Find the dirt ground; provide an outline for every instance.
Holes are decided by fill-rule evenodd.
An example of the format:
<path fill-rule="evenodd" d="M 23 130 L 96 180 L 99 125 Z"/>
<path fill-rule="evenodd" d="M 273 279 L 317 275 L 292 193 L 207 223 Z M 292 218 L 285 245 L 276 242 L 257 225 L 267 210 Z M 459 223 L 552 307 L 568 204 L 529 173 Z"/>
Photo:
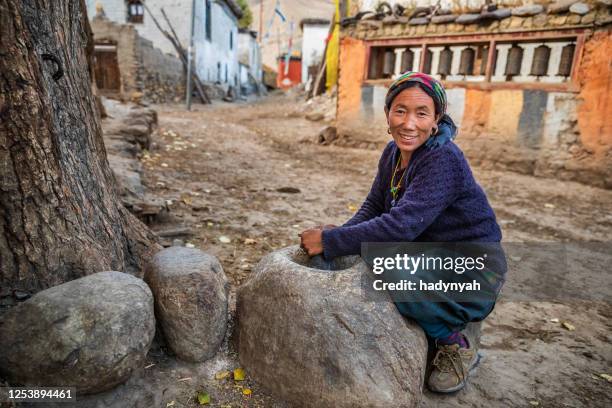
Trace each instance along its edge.
<path fill-rule="evenodd" d="M 144 172 L 143 183 L 153 194 L 165 200 L 169 211 L 153 228 L 159 231 L 180 226 L 189 227 L 192 234 L 181 238 L 184 244 L 195 246 L 218 257 L 232 285 L 232 292 L 249 277 L 251 270 L 263 255 L 275 249 L 299 243 L 297 233 L 308 227 L 325 223 L 341 224 L 349 218 L 365 197 L 373 180 L 380 152 L 316 144 L 317 133 L 325 124 L 304 119 L 303 102 L 298 95 L 276 95 L 257 102 L 231 104 L 197 105 L 188 113 L 182 105 L 158 105 L 159 131 L 153 148 L 143 156 Z M 502 298 L 493 313 L 484 323 L 481 349 L 484 359 L 465 390 L 451 396 L 440 396 L 425 392 L 422 407 L 497 406 L 570 407 L 612 406 L 612 383 L 600 374 L 612 374 L 612 308 L 609 302 L 576 300 L 544 301 L 513 301 Z M 495 210 L 506 242 L 606 242 L 603 252 L 608 251 L 612 236 L 612 192 L 575 183 L 537 178 L 514 173 L 473 168 L 475 176 L 485 190 Z M 200 365 L 183 364 L 167 357 L 159 346 L 150 353 L 151 366 L 107 397 L 104 404 L 91 406 L 118 406 L 131 400 L 135 406 L 195 406 L 192 395 L 204 388 L 212 395 L 212 406 L 283 406 L 271 398 L 249 377 L 245 383 L 213 380 L 217 371 L 239 367 L 237 360 L 227 343 L 215 359 Z M 609 285 L 610 267 L 608 263 L 600 269 L 583 272 L 595 285 L 604 277 L 602 292 L 608 300 L 612 289 Z M 251 396 L 242 395 L 244 387 L 252 390 Z M 173 238 L 166 238 L 166 245 L 170 245 Z"/>

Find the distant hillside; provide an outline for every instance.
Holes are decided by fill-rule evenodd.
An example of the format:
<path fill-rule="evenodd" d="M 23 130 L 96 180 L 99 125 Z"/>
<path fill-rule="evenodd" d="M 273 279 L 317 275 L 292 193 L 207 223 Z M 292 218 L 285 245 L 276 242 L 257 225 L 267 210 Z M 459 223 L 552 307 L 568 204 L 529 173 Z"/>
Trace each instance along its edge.
<path fill-rule="evenodd" d="M 280 7 L 288 22 L 283 24 L 278 15 L 274 17 L 273 24 L 268 31 L 268 25 L 271 17 L 272 17 L 277 0 L 263 0 L 263 36 L 269 31 L 269 37 L 262 42 L 263 62 L 268 65 L 276 69 L 276 64 L 275 60 L 280 47 L 281 54 L 287 52 L 287 47 L 289 36 L 289 22 L 294 21 L 293 51 L 301 49 L 301 40 L 302 34 L 298 23 L 305 18 L 323 18 L 331 20 L 334 8 L 333 0 L 280 0 Z M 260 31 L 260 12 L 261 0 L 248 0 L 249 5 L 253 14 L 253 22 L 250 28 L 256 31 Z"/>

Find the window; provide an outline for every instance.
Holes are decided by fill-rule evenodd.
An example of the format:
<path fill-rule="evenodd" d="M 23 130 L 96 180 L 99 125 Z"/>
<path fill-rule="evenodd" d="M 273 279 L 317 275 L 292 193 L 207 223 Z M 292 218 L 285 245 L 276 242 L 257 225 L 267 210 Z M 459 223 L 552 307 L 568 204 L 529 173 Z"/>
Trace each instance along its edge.
<path fill-rule="evenodd" d="M 129 0 L 127 3 L 127 21 L 133 23 L 143 23 L 144 11 L 144 7 L 141 0 Z"/>
<path fill-rule="evenodd" d="M 212 22 L 211 15 L 211 4 L 210 0 L 206 0 L 205 5 L 205 19 L 206 39 L 211 42 L 212 33 L 211 20 Z"/>

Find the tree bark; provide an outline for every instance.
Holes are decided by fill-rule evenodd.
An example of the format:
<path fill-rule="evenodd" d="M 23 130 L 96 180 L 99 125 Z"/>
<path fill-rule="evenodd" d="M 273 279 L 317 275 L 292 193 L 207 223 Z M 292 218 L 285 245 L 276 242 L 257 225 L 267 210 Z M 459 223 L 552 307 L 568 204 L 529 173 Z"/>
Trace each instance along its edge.
<path fill-rule="evenodd" d="M 123 207 L 115 189 L 115 182 L 106 157 L 98 109 L 92 91 L 91 58 L 93 42 L 84 0 L 0 0 L 0 297 L 14 290 L 34 292 L 96 272 L 114 270 L 142 276 L 141 260 L 157 247 L 153 233 Z"/>

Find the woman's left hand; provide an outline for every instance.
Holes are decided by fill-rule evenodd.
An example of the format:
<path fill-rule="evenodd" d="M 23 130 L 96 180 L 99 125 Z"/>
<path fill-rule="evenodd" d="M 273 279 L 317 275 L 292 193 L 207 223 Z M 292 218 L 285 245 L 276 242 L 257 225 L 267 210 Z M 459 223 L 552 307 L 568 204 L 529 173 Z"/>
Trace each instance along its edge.
<path fill-rule="evenodd" d="M 308 229 L 299 234 L 301 241 L 301 247 L 307 252 L 309 256 L 313 256 L 321 254 L 323 252 L 322 233 L 323 230 L 318 228 L 314 228 L 312 229 Z"/>

